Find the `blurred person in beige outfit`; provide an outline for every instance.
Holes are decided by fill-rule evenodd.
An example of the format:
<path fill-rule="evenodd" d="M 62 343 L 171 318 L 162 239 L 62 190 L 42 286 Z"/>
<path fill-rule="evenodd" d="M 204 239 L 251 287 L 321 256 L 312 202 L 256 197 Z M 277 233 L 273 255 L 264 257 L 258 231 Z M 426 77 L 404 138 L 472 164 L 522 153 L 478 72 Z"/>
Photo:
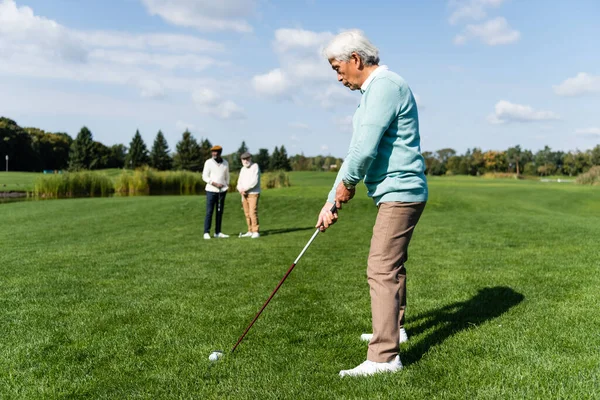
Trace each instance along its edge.
<path fill-rule="evenodd" d="M 241 195 L 241 199 L 247 223 L 248 231 L 244 234 L 240 237 L 250 237 L 254 239 L 259 237 L 258 203 L 260 195 L 260 170 L 258 164 L 252 162 L 252 157 L 250 153 L 246 152 L 241 155 L 242 167 L 238 180 L 237 189 Z"/>

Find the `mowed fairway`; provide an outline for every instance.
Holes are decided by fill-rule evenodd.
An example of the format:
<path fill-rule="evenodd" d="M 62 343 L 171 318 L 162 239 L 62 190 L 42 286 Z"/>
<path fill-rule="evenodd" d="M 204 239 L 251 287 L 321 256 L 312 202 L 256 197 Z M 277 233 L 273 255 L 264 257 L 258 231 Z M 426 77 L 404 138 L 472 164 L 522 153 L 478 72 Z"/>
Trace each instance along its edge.
<path fill-rule="evenodd" d="M 411 243 L 408 271 L 407 331 L 411 340 L 400 348 L 404 371 L 365 379 L 338 378 L 338 370 L 352 368 L 365 359 L 367 346 L 358 337 L 371 329 L 366 260 L 376 210 L 361 186 L 355 199 L 340 212 L 340 221 L 330 231 L 320 234 L 235 353 L 212 365 L 207 359 L 213 349 L 228 352 L 311 236 L 316 217 L 335 175 L 327 173 L 292 173 L 293 188 L 266 190 L 260 200 L 261 239 L 237 239 L 245 225 L 238 194 L 228 193 L 223 230 L 232 238 L 201 240 L 205 200 L 204 196 L 178 196 L 35 201 L 0 204 L 0 399 L 106 398 L 265 399 L 457 399 L 480 398 L 579 399 L 598 398 L 600 381 L 600 188 L 564 184 L 468 178 L 430 179 L 430 200 Z"/>

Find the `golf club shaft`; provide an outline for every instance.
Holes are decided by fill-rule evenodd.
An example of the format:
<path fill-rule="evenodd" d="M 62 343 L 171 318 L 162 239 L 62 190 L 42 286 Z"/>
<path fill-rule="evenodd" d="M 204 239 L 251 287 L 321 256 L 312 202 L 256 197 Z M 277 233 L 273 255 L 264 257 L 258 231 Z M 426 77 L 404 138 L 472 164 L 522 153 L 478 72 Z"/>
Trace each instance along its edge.
<path fill-rule="evenodd" d="M 220 213 L 221 207 L 221 188 L 219 188 L 218 196 L 218 200 L 217 205 L 218 205 L 217 209 L 217 213 Z"/>
<path fill-rule="evenodd" d="M 298 262 L 302 256 L 316 237 L 320 231 L 320 227 L 315 229 L 315 231 L 310 239 L 294 262 L 287 271 L 260 310 L 246 329 L 233 348 L 232 347 L 231 353 L 233 353 L 238 346 L 269 303 L 274 296 L 295 267 Z M 333 214 L 337 209 L 335 205 L 330 209 Z"/>

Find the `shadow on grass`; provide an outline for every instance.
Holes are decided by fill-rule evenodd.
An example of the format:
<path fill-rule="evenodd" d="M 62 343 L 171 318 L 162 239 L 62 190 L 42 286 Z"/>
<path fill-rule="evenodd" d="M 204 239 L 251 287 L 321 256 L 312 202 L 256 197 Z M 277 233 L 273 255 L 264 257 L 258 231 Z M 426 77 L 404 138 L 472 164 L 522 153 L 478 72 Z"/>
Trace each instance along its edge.
<path fill-rule="evenodd" d="M 499 286 L 480 289 L 474 297 L 466 301 L 453 303 L 439 309 L 421 314 L 409 319 L 411 328 L 407 327 L 408 335 L 414 337 L 434 327 L 434 331 L 402 353 L 402 361 L 406 366 L 419 361 L 432 347 L 440 344 L 449 337 L 463 330 L 477 326 L 500 316 L 511 308 L 522 302 L 525 297 L 509 287 Z"/>
<path fill-rule="evenodd" d="M 262 230 L 260 231 L 260 235 L 263 236 L 273 235 L 287 233 L 299 231 L 313 230 L 317 230 L 316 229 L 315 227 L 296 227 L 292 228 L 284 228 L 280 229 Z"/>

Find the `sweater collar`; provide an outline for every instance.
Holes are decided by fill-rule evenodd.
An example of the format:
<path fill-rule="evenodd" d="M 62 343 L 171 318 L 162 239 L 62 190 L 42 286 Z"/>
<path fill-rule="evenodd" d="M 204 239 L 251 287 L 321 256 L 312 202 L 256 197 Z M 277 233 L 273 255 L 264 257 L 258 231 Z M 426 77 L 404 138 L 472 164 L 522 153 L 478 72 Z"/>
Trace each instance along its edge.
<path fill-rule="evenodd" d="M 361 94 L 365 92 L 371 83 L 378 74 L 389 69 L 386 65 L 381 65 L 372 72 L 362 85 L 360 89 Z"/>

